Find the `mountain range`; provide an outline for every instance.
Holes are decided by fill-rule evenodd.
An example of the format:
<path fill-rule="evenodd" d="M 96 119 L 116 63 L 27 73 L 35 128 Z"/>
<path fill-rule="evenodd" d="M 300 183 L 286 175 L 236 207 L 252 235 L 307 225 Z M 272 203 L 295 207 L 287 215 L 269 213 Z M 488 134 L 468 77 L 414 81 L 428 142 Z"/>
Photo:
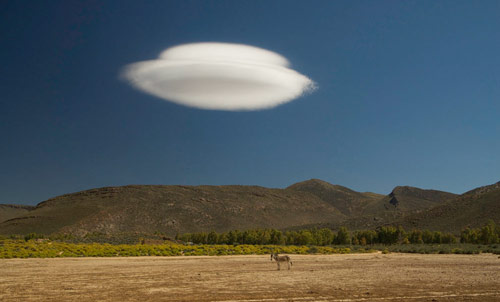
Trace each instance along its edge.
<path fill-rule="evenodd" d="M 480 226 L 491 220 L 500 225 L 500 183 L 477 188 L 460 195 L 436 190 L 427 190 L 406 186 L 395 187 L 387 196 L 369 192 L 358 192 L 342 186 L 315 179 L 297 183 L 283 189 L 236 185 L 224 186 L 133 185 L 99 188 L 58 196 L 42 202 L 35 206 L 13 205 L 0 205 L 0 234 L 53 233 L 69 233 L 80 235 L 95 232 L 107 234 L 161 232 L 172 236 L 178 233 L 209 231 L 213 230 L 220 232 L 235 229 L 269 228 L 284 229 L 308 227 L 329 227 L 335 229 L 341 226 L 346 226 L 351 229 L 371 229 L 385 225 L 400 225 L 408 229 L 415 228 L 437 230 L 459 233 L 463 228 Z"/>

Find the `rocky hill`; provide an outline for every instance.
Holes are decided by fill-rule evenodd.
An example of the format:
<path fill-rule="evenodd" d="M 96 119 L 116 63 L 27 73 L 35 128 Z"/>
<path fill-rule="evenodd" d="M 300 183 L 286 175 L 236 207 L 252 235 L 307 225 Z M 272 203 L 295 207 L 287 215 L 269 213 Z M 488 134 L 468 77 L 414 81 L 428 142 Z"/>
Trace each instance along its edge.
<path fill-rule="evenodd" d="M 334 185 L 318 179 L 312 179 L 307 181 L 297 183 L 288 187 L 287 189 L 297 191 L 310 193 L 317 196 L 339 210 L 348 217 L 360 215 L 367 205 L 378 200 L 382 199 L 384 195 L 369 192 L 363 193 L 357 192 L 345 187 L 338 185 Z"/>
<path fill-rule="evenodd" d="M 398 186 L 393 189 L 391 193 L 384 197 L 377 200 L 373 201 L 366 206 L 363 211 L 363 214 L 368 215 L 374 215 L 388 211 L 392 212 L 394 211 L 401 212 L 418 211 L 430 208 L 441 204 L 458 196 L 455 194 L 434 190 L 426 190 L 408 186 Z"/>
<path fill-rule="evenodd" d="M 0 223 L 6 220 L 23 215 L 24 214 L 35 208 L 32 206 L 19 205 L 9 204 L 0 204 Z"/>
<path fill-rule="evenodd" d="M 466 226 L 477 227 L 492 219 L 500 225 L 500 183 L 475 189 L 460 195 L 434 190 L 426 190 L 405 186 L 397 187 L 387 196 L 373 193 L 363 193 L 315 179 L 290 185 L 287 189 L 273 189 L 255 186 L 183 186 L 137 185 L 100 188 L 59 196 L 40 203 L 35 207 L 11 205 L 0 205 L 0 234 L 53 233 L 72 233 L 81 235 L 94 232 L 109 234 L 128 233 L 146 233 L 161 232 L 172 236 L 178 233 L 208 231 L 214 230 L 220 232 L 235 229 L 270 228 L 282 229 L 312 227 L 329 227 L 335 229 L 344 225 L 351 229 L 372 229 L 384 225 L 401 225 L 407 229 L 416 228 L 457 232 Z"/>
<path fill-rule="evenodd" d="M 500 225 L 500 181 L 496 184 L 480 187 L 465 193 L 440 205 L 433 207 L 429 209 L 403 218 L 394 222 L 403 226 L 409 229 L 414 228 L 449 231 L 455 233 L 467 227 L 478 227 L 482 226 L 491 220 Z"/>
<path fill-rule="evenodd" d="M 158 186 L 142 185 L 136 186 L 110 187 L 90 190 L 61 196 L 42 202 L 29 212 L 0 224 L 0 233 L 6 234 L 17 233 L 49 233 L 60 232 L 82 234 L 93 232 L 111 233 L 130 232 L 143 232 L 148 233 L 157 231 L 173 235 L 178 233 L 215 230 L 222 231 L 233 229 L 264 228 L 282 228 L 294 225 L 300 225 L 338 220 L 342 220 L 346 217 L 339 211 L 315 195 L 307 192 L 300 192 L 283 189 L 274 189 L 252 186 Z"/>

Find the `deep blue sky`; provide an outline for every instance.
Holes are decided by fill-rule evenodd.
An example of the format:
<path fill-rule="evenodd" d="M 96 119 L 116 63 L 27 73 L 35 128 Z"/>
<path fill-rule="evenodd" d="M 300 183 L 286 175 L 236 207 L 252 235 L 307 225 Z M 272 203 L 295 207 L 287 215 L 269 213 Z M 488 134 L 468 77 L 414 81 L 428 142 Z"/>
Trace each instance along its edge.
<path fill-rule="evenodd" d="M 458 193 L 500 180 L 500 1 L 269 1 L 1 1 L 0 11 L 0 203 L 34 204 L 54 196 L 96 187 L 132 184 L 241 184 L 282 187 L 311 178 L 318 178 L 360 191 L 371 191 L 388 194 L 395 185 L 409 185 Z M 156 58 L 163 49 L 183 43 L 206 41 L 231 42 L 253 45 L 278 52 L 290 60 L 294 69 L 312 78 L 320 86 L 316 92 L 271 110 L 247 112 L 207 111 L 180 106 L 137 91 L 119 78 L 120 70 L 129 63 Z"/>

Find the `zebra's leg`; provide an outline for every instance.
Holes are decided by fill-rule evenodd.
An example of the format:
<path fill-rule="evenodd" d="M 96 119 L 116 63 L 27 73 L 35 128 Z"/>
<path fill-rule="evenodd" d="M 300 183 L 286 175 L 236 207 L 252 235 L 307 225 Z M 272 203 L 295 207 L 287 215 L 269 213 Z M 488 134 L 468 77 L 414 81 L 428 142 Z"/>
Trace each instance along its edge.
<path fill-rule="evenodd" d="M 280 263 L 278 259 L 277 262 L 277 268 L 278 266 L 277 270 L 280 270 Z"/>
<path fill-rule="evenodd" d="M 290 269 L 290 261 L 287 261 L 288 269 L 289 271 Z"/>

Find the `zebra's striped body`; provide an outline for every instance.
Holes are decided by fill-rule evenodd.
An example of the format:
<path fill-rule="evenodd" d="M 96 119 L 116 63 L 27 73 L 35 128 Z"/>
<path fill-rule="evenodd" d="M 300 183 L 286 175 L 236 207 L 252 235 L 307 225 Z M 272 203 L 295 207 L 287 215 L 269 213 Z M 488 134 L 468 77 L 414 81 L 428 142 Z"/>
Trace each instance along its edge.
<path fill-rule="evenodd" d="M 280 263 L 282 262 L 286 262 L 288 267 L 288 270 L 290 270 L 292 263 L 292 262 L 289 256 L 288 255 L 280 256 L 276 253 L 272 254 L 271 255 L 271 261 L 274 260 L 277 262 L 277 270 L 280 270 Z"/>

